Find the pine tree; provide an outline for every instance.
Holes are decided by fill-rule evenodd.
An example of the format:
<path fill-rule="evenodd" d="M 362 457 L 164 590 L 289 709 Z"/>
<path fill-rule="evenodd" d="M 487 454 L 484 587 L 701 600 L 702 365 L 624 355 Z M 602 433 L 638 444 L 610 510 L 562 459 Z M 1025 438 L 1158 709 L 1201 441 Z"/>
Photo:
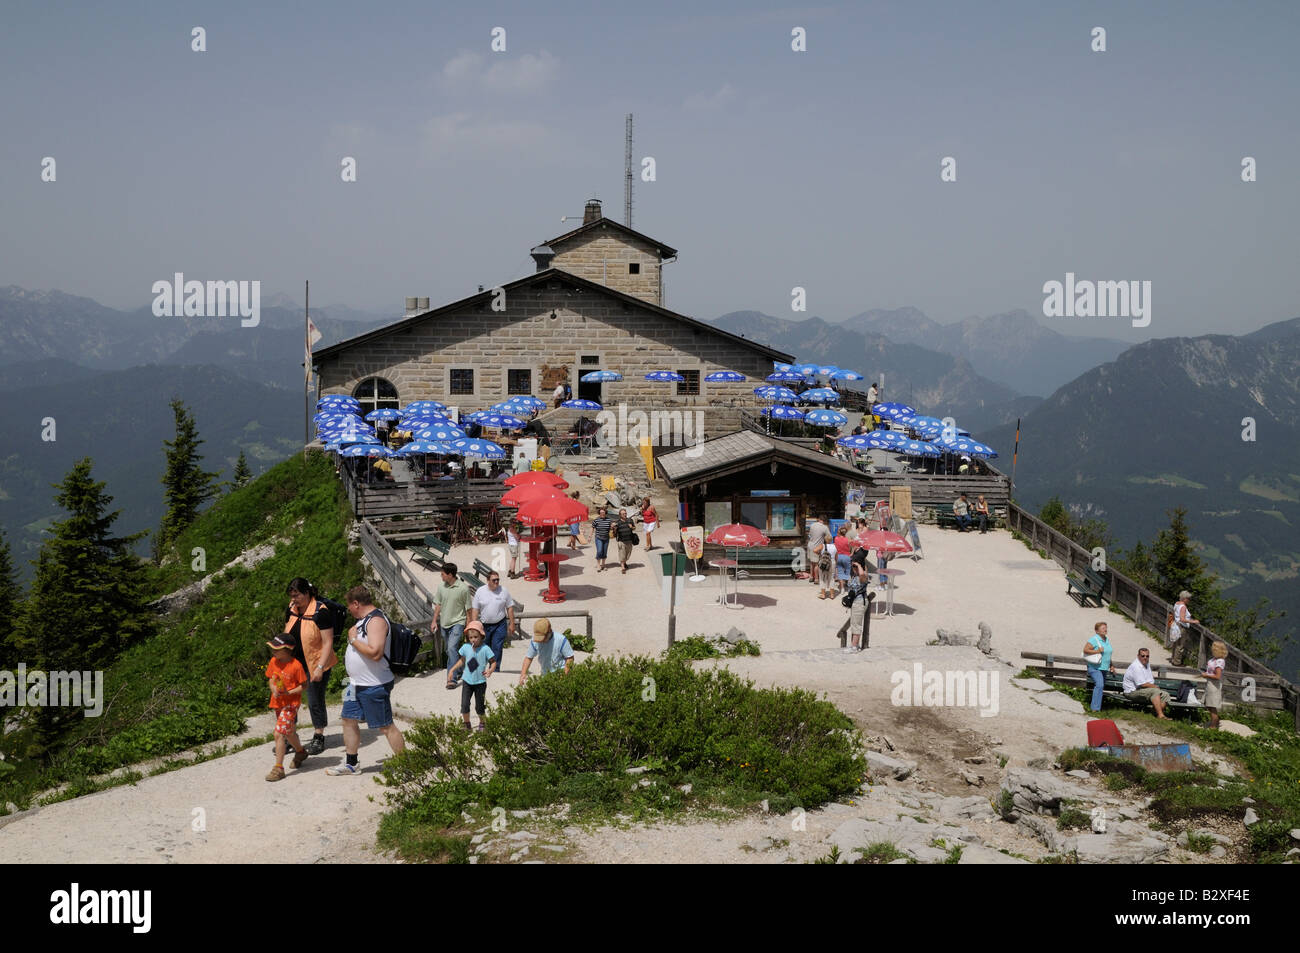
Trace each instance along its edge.
<path fill-rule="evenodd" d="M 248 466 L 244 453 L 241 449 L 235 468 L 233 482 L 233 488 L 239 488 L 248 484 L 252 478 L 252 473 Z"/>
<path fill-rule="evenodd" d="M 104 670 L 126 647 L 152 633 L 152 615 L 145 604 L 147 580 L 145 564 L 129 548 L 146 534 L 112 537 L 112 527 L 120 511 L 108 511 L 113 498 L 104 491 L 105 484 L 91 479 L 92 460 L 85 458 L 76 464 L 57 488 L 56 502 L 69 516 L 53 525 L 52 534 L 40 551 L 35 579 L 13 642 L 29 668 L 50 671 Z M 67 711 L 46 707 L 39 712 L 43 745 L 48 746 Z"/>
<path fill-rule="evenodd" d="M 0 528 L 0 625 L 4 626 L 0 634 L 0 669 L 11 670 L 17 655 L 15 646 L 11 643 L 11 635 L 17 627 L 18 616 L 22 608 L 22 592 L 15 579 L 10 547 L 2 528 Z"/>
<path fill-rule="evenodd" d="M 1160 531 L 1151 548 L 1154 576 L 1153 590 L 1172 604 L 1181 590 L 1192 592 L 1193 601 L 1199 604 L 1198 612 L 1204 613 L 1211 608 L 1210 601 L 1218 599 L 1216 576 L 1207 571 L 1206 565 L 1193 548 L 1186 520 L 1186 508 L 1180 507 L 1166 512 L 1170 519 L 1170 527 Z"/>
<path fill-rule="evenodd" d="M 196 519 L 203 504 L 217 493 L 216 474 L 202 470 L 200 465 L 202 458 L 197 449 L 204 441 L 198 438 L 195 422 L 182 401 L 173 398 L 170 405 L 175 419 L 175 439 L 164 443 L 166 450 L 166 468 L 162 479 L 165 489 L 166 512 L 155 545 L 157 554 L 161 557 L 169 545 Z"/>

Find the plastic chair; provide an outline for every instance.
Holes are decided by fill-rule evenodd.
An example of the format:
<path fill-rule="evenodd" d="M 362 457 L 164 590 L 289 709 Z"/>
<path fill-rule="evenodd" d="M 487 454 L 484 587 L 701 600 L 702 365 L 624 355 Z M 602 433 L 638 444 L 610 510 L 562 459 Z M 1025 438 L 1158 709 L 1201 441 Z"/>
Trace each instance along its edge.
<path fill-rule="evenodd" d="M 1088 743 L 1089 747 L 1106 746 L 1121 746 L 1124 742 L 1121 734 L 1114 721 L 1109 719 L 1094 719 L 1087 722 L 1086 726 Z"/>

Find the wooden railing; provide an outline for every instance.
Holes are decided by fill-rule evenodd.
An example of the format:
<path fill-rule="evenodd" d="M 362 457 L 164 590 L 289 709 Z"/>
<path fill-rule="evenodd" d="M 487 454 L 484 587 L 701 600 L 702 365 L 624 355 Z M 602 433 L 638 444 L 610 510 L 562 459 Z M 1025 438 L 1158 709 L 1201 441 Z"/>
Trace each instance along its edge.
<path fill-rule="evenodd" d="M 1225 699 L 1259 708 L 1288 711 L 1294 715 L 1296 727 L 1300 732 L 1300 694 L 1295 685 L 1202 625 L 1197 624 L 1183 637 L 1196 639 L 1196 668 L 1203 671 L 1213 641 L 1223 641 L 1228 647 L 1224 673 L 1224 689 Z M 1033 549 L 1053 559 L 1069 573 L 1081 573 L 1092 564 L 1094 554 L 1012 502 L 1008 507 L 1008 524 L 1011 531 L 1021 534 Z M 1166 600 L 1111 567 L 1107 567 L 1108 589 L 1104 596 L 1110 604 L 1164 641 L 1164 625 L 1170 605 Z M 1254 701 L 1241 699 L 1242 682 L 1247 678 L 1253 680 Z"/>

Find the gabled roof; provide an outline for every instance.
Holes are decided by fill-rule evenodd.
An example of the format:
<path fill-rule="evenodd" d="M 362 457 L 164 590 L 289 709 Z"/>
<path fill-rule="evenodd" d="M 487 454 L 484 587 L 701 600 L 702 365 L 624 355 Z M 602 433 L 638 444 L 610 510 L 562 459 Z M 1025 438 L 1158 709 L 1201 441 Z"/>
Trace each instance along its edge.
<path fill-rule="evenodd" d="M 691 486 L 734 473 L 775 462 L 782 463 L 848 482 L 869 485 L 873 482 L 867 474 L 831 456 L 784 441 L 747 430 L 741 430 L 705 441 L 701 444 L 664 454 L 656 458 L 656 467 L 671 489 Z"/>
<path fill-rule="evenodd" d="M 678 254 L 677 250 L 665 245 L 657 240 L 637 231 L 614 220 L 603 217 L 587 223 L 559 236 L 542 243 L 553 247 L 558 243 L 572 238 L 586 231 L 605 226 L 611 227 L 627 235 L 641 240 L 655 247 L 659 252 L 661 259 L 673 258 Z"/>
<path fill-rule="evenodd" d="M 793 362 L 793 356 L 699 320 L 669 310 L 560 269 L 551 268 L 502 285 L 508 296 L 511 291 L 551 280 L 560 280 L 582 289 L 595 292 L 724 338 L 775 361 Z M 352 346 L 371 341 L 406 330 L 418 324 L 447 313 L 453 313 L 474 304 L 491 300 L 495 290 L 486 290 L 443 306 L 345 340 L 313 352 L 313 364 L 330 359 Z"/>

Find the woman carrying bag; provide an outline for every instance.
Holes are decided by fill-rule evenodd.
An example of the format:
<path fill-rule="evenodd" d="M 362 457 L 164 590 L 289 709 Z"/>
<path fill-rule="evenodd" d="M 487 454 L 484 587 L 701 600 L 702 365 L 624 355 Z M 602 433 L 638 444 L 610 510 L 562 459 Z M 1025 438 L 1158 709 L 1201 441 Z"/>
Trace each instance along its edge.
<path fill-rule="evenodd" d="M 331 671 L 337 660 L 334 648 L 334 614 L 319 597 L 314 586 L 307 579 L 299 577 L 292 580 L 287 588 L 290 601 L 283 632 L 295 639 L 294 655 L 304 667 L 309 679 L 305 691 L 314 730 L 313 738 L 304 746 L 310 755 L 319 755 L 325 750 L 325 729 L 328 723 L 325 697 Z"/>

